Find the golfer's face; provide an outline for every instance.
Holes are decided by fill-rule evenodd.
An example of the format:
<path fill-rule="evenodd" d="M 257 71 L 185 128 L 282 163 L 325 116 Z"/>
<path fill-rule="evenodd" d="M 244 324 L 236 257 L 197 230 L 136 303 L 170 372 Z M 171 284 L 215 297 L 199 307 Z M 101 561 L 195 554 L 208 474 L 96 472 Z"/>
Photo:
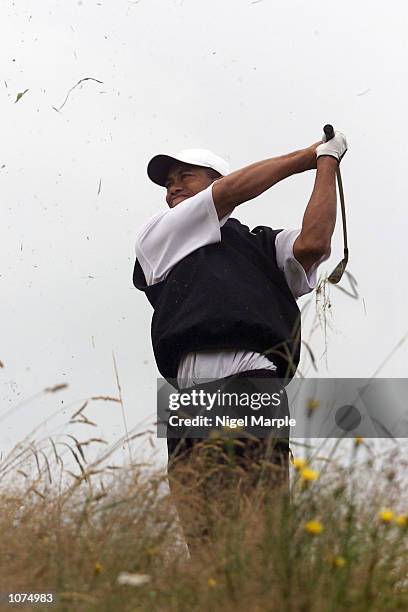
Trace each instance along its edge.
<path fill-rule="evenodd" d="M 165 185 L 167 191 L 166 202 L 171 209 L 184 200 L 195 195 L 210 185 L 212 181 L 208 176 L 204 168 L 197 166 L 179 163 L 170 168 Z"/>

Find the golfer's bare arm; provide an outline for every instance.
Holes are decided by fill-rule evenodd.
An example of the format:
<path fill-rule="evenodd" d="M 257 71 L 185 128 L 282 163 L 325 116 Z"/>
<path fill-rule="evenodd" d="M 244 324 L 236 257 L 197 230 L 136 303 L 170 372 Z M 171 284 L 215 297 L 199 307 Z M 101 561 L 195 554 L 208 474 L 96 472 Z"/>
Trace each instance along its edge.
<path fill-rule="evenodd" d="M 313 191 L 303 217 L 301 232 L 293 246 L 294 257 L 300 262 L 307 274 L 313 264 L 320 259 L 323 255 L 330 254 L 331 246 L 331 238 L 334 231 L 336 220 L 336 171 L 338 163 L 334 157 L 322 156 L 317 159 L 317 171 Z"/>
<path fill-rule="evenodd" d="M 294 174 L 317 168 L 316 178 L 314 188 L 303 218 L 301 233 L 294 244 L 294 254 L 296 258 L 302 265 L 307 273 L 313 264 L 325 254 L 330 251 L 330 242 L 334 229 L 336 217 L 336 186 L 335 182 L 337 159 L 325 155 L 316 159 L 315 149 L 321 140 L 310 147 L 285 155 L 260 161 L 243 168 L 217 180 L 213 185 L 213 198 L 219 219 L 231 212 L 236 206 L 256 197 L 280 181 Z"/>

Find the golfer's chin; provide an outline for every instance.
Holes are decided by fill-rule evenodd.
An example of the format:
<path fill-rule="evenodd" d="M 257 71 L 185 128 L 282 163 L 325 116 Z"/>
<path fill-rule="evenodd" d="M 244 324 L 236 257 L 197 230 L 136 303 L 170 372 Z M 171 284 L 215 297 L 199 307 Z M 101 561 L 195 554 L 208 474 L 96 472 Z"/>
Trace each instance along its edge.
<path fill-rule="evenodd" d="M 172 208 L 176 206 L 183 201 L 189 197 L 190 196 L 178 196 L 171 201 L 170 206 Z"/>

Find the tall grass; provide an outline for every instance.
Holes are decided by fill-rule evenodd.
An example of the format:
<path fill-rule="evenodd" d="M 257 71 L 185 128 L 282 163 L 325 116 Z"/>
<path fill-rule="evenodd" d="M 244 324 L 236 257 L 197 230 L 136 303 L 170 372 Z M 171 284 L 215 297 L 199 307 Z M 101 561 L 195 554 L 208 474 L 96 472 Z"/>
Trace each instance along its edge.
<path fill-rule="evenodd" d="M 179 473 L 187 484 L 179 490 L 177 501 L 183 508 L 183 521 L 211 520 L 212 536 L 202 540 L 190 558 L 184 543 L 182 528 L 168 487 L 166 473 L 129 462 L 120 469 L 109 465 L 109 457 L 122 441 L 107 449 L 97 460 L 87 464 L 84 449 L 102 442 L 97 438 L 81 441 L 72 437 L 61 447 L 51 439 L 35 444 L 28 439 L 0 461 L 0 531 L 2 535 L 0 554 L 0 592 L 55 592 L 57 610 L 189 611 L 221 610 L 248 611 L 391 611 L 408 609 L 407 498 L 398 474 L 406 467 L 400 454 L 374 457 L 367 450 L 368 443 L 359 439 L 350 442 L 350 461 L 339 461 L 334 449 L 330 453 L 315 452 L 307 464 L 298 451 L 291 469 L 291 487 L 270 488 L 253 470 L 249 475 L 231 461 L 218 494 L 200 496 L 200 482 L 212 472 L 207 463 L 205 473 L 198 463 L 183 467 Z M 62 448 L 75 458 L 76 470 L 66 468 L 60 452 Z M 40 603 L 31 609 L 50 609 Z"/>

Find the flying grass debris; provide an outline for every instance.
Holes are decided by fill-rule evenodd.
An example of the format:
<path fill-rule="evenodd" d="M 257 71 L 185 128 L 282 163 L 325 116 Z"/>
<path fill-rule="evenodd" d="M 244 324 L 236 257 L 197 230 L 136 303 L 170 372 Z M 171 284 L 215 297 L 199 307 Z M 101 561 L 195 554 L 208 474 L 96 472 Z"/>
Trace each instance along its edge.
<path fill-rule="evenodd" d="M 29 90 L 30 89 L 26 89 L 25 91 L 18 93 L 16 98 L 15 103 L 17 103 Z"/>
<path fill-rule="evenodd" d="M 348 271 L 343 272 L 348 279 L 351 290 L 346 290 L 345 288 L 340 286 L 336 284 L 335 286 L 340 290 L 354 299 L 358 299 L 360 297 L 357 289 L 358 283 L 354 276 Z"/>
<path fill-rule="evenodd" d="M 71 92 L 78 86 L 83 82 L 86 81 L 91 80 L 101 84 L 103 84 L 103 82 L 97 79 L 90 77 L 86 77 L 81 79 L 74 85 L 74 86 L 70 88 L 62 105 L 58 108 L 57 108 L 53 106 L 51 107 L 59 113 L 66 103 Z"/>
<path fill-rule="evenodd" d="M 68 387 L 69 385 L 66 383 L 61 383 L 63 384 L 58 384 L 53 387 L 48 387 L 44 389 L 44 392 L 53 393 L 57 392 Z"/>

